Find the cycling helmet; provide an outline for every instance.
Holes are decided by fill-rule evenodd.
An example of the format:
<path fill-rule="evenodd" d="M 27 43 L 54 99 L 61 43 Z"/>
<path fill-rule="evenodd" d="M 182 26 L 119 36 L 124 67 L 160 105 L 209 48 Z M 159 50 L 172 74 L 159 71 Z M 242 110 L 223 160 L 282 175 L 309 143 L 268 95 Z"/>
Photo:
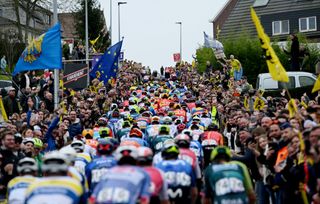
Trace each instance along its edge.
<path fill-rule="evenodd" d="M 106 139 L 100 139 L 99 138 L 97 147 L 96 150 L 97 148 L 97 153 L 100 155 L 105 155 L 110 154 L 112 153 L 114 149 L 114 145 L 113 144 L 110 140 Z"/>
<path fill-rule="evenodd" d="M 154 116 L 153 118 L 152 116 L 151 123 L 152 124 L 160 124 L 160 118 L 158 116 Z"/>
<path fill-rule="evenodd" d="M 58 152 L 59 151 L 53 151 L 48 153 L 43 157 L 42 170 L 45 173 L 67 173 L 68 169 L 68 161 L 67 157 L 63 154 Z"/>
<path fill-rule="evenodd" d="M 110 109 L 110 110 L 114 110 L 118 108 L 118 105 L 116 103 L 112 103 Z"/>
<path fill-rule="evenodd" d="M 167 125 L 171 125 L 172 123 L 172 118 L 168 116 L 167 116 L 163 118 L 162 123 Z"/>
<path fill-rule="evenodd" d="M 153 151 L 148 147 L 139 147 L 138 150 L 138 155 L 137 159 L 139 162 L 143 162 L 150 163 L 153 161 Z"/>
<path fill-rule="evenodd" d="M 196 101 L 195 103 L 196 107 L 202 107 L 203 103 L 200 101 Z"/>
<path fill-rule="evenodd" d="M 135 137 L 142 138 L 143 137 L 143 133 L 138 127 L 134 127 L 130 130 L 129 135 L 131 137 Z"/>
<path fill-rule="evenodd" d="M 73 148 L 74 148 L 74 150 L 78 153 L 80 153 L 84 151 L 85 146 L 83 142 L 79 140 L 74 140 L 71 144 L 70 146 Z"/>
<path fill-rule="evenodd" d="M 144 111 L 141 115 L 141 116 L 146 117 L 151 117 L 152 115 L 153 114 L 149 111 Z"/>
<path fill-rule="evenodd" d="M 138 156 L 138 152 L 136 147 L 132 146 L 119 146 L 115 152 L 114 157 L 115 155 L 115 158 L 119 163 L 121 160 L 125 160 L 125 158 L 129 158 L 135 160 L 136 160 Z"/>
<path fill-rule="evenodd" d="M 84 129 L 82 132 L 82 136 L 86 138 L 87 139 L 92 139 L 93 137 L 94 132 L 93 131 L 92 129 Z"/>
<path fill-rule="evenodd" d="M 117 118 L 120 117 L 120 114 L 118 109 L 114 109 L 112 112 L 112 116 L 113 118 Z"/>
<path fill-rule="evenodd" d="M 190 144 L 190 137 L 188 135 L 184 134 L 180 134 L 176 136 L 175 139 L 175 143 L 180 147 L 185 148 L 189 148 Z"/>
<path fill-rule="evenodd" d="M 194 116 L 192 120 L 192 122 L 195 122 L 200 123 L 201 121 L 200 117 L 196 116 Z"/>
<path fill-rule="evenodd" d="M 23 174 L 29 173 L 33 173 L 37 172 L 38 168 L 38 166 L 36 162 L 33 158 L 26 157 L 22 159 L 18 162 L 17 169 L 18 173 Z"/>
<path fill-rule="evenodd" d="M 164 126 L 161 126 L 159 130 L 159 134 L 165 135 L 169 135 L 170 133 L 170 127 L 166 125 L 162 125 Z"/>
<path fill-rule="evenodd" d="M 187 129 L 186 129 L 182 131 L 182 134 L 186 134 L 187 135 L 191 138 L 193 137 L 193 132 L 191 130 Z"/>
<path fill-rule="evenodd" d="M 69 164 L 70 164 L 75 161 L 77 154 L 76 150 L 70 146 L 64 146 L 66 147 L 62 147 L 59 151 L 61 154 L 65 155 L 67 159 Z"/>
<path fill-rule="evenodd" d="M 178 103 L 177 102 L 174 106 L 174 109 L 181 109 L 181 105 Z"/>
<path fill-rule="evenodd" d="M 184 129 L 185 131 L 186 125 L 183 123 L 181 123 L 177 125 L 177 128 L 178 132 L 182 132 Z"/>
<path fill-rule="evenodd" d="M 172 142 L 165 144 L 164 145 L 164 146 L 162 150 L 162 153 L 161 154 L 164 159 L 177 158 L 179 154 L 180 153 L 179 148 L 175 143 L 170 143 Z"/>
<path fill-rule="evenodd" d="M 97 122 L 98 126 L 103 127 L 107 126 L 108 121 L 107 118 L 103 117 L 100 117 Z"/>
<path fill-rule="evenodd" d="M 228 147 L 224 146 L 219 146 L 215 148 L 214 149 L 211 154 L 210 160 L 213 161 L 211 160 L 216 160 L 218 158 L 222 158 L 228 161 L 231 159 L 232 153 L 231 155 L 231 151 Z"/>
<path fill-rule="evenodd" d="M 122 125 L 122 128 L 127 128 L 131 127 L 131 123 L 128 121 L 124 121 Z"/>
<path fill-rule="evenodd" d="M 141 146 L 137 141 L 129 140 L 123 140 L 122 142 L 121 140 L 120 146 L 132 146 L 137 148 Z"/>
<path fill-rule="evenodd" d="M 41 139 L 37 138 L 33 138 L 34 144 L 34 148 L 37 148 L 42 149 L 43 145 L 43 143 Z"/>
<path fill-rule="evenodd" d="M 99 128 L 99 133 L 101 138 L 110 137 L 112 137 L 112 132 L 111 134 L 110 128 L 106 127 L 101 127 L 103 128 Z"/>

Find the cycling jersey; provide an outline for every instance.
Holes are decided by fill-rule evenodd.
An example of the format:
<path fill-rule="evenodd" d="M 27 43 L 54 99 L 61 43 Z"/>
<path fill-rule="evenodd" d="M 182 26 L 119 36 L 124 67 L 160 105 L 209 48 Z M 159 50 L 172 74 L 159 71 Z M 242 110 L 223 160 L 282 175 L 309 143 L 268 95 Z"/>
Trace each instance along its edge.
<path fill-rule="evenodd" d="M 195 177 L 194 172 L 192 169 L 191 165 L 186 162 L 186 161 L 179 159 L 175 160 L 166 160 L 162 161 L 157 164 L 156 163 L 156 167 L 160 169 L 164 172 L 166 181 L 167 181 L 168 185 L 168 190 L 167 192 L 171 202 L 180 203 L 190 203 L 191 200 L 190 193 L 192 187 L 195 187 L 196 183 L 195 182 Z"/>
<path fill-rule="evenodd" d="M 248 171 L 245 165 L 239 162 L 232 161 L 227 163 L 219 164 L 212 164 L 207 167 L 204 174 L 205 176 L 205 193 L 206 197 L 212 198 L 212 202 L 216 204 L 231 203 L 248 203 L 247 191 L 252 190 L 252 185 Z"/>
<path fill-rule="evenodd" d="M 98 158 L 96 158 L 86 166 L 85 172 L 89 187 L 90 191 L 91 192 L 92 192 L 94 188 L 100 181 L 102 177 L 103 176 L 108 173 L 109 169 L 115 166 L 117 163 L 113 156 L 102 156 Z"/>
<path fill-rule="evenodd" d="M 86 203 L 83 189 L 79 181 L 70 177 L 66 176 L 58 176 L 56 177 L 48 177 L 42 178 L 31 184 L 27 190 L 25 204 L 34 204 L 38 203 L 45 204 L 75 204 Z"/>
<path fill-rule="evenodd" d="M 9 182 L 8 185 L 8 198 L 7 196 L 8 203 L 13 204 L 23 204 L 25 199 L 26 193 L 27 188 L 34 182 L 35 182 L 37 178 L 32 176 L 18 176 L 20 177 L 16 177 Z"/>
<path fill-rule="evenodd" d="M 108 203 L 119 203 L 134 204 L 138 202 L 138 199 L 149 200 L 150 196 L 149 188 L 150 186 L 150 177 L 142 168 L 133 166 L 117 166 L 112 168 L 95 187 L 91 196 L 90 201 L 97 204 Z"/>
<path fill-rule="evenodd" d="M 150 202 L 151 203 L 158 203 L 162 200 L 168 200 L 167 189 L 167 183 L 164 177 L 164 174 L 157 168 L 150 166 L 146 167 L 143 167 L 143 168 L 149 175 L 151 179 L 150 191 L 152 196 Z"/>
<path fill-rule="evenodd" d="M 83 175 L 85 175 L 85 169 L 86 165 L 90 163 L 91 162 L 91 158 L 89 154 L 85 153 L 78 153 L 76 158 L 75 160 L 74 167 Z"/>

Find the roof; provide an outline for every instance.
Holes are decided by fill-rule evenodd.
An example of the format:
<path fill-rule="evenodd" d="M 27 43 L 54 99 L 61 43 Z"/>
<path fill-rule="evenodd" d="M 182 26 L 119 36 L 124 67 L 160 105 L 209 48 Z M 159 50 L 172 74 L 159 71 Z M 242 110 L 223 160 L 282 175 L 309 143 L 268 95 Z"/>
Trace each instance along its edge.
<path fill-rule="evenodd" d="M 238 0 L 236 4 L 230 13 L 226 20 L 224 24 L 220 25 L 221 32 L 220 35 L 222 37 L 231 37 L 231 36 L 235 37 L 240 35 L 241 33 L 246 32 L 251 35 L 256 35 L 256 31 L 253 23 L 251 19 L 250 11 L 250 7 L 254 4 L 256 0 Z M 293 0 L 289 1 L 281 0 L 269 0 L 268 4 L 265 6 L 254 7 L 258 16 L 269 15 L 273 16 L 277 16 L 276 14 L 287 12 L 291 12 L 307 10 L 315 9 L 319 8 L 320 12 L 320 0 Z"/>

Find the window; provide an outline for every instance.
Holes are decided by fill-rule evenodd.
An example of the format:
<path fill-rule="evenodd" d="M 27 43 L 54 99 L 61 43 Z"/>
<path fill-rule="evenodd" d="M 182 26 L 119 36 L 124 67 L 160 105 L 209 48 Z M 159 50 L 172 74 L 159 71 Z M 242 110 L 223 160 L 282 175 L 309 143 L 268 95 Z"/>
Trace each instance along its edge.
<path fill-rule="evenodd" d="M 305 76 L 300 76 L 299 78 L 299 82 L 301 87 L 310 86 L 314 85 L 315 81 L 313 78 Z"/>
<path fill-rule="evenodd" d="M 315 31 L 317 30 L 317 27 L 316 16 L 312 16 L 314 17 L 310 17 L 300 18 L 299 21 L 299 28 L 300 32 Z"/>
<path fill-rule="evenodd" d="M 44 19 L 46 24 L 50 24 L 50 16 L 48 15 L 44 15 Z"/>
<path fill-rule="evenodd" d="M 284 20 L 280 21 L 273 21 L 272 24 L 273 35 L 289 34 L 289 20 Z"/>
<path fill-rule="evenodd" d="M 286 88 L 291 89 L 296 87 L 295 82 L 295 77 L 290 76 L 289 78 L 289 82 L 288 83 L 284 82 L 278 82 L 278 85 L 279 89 L 284 89 Z"/>
<path fill-rule="evenodd" d="M 276 81 L 271 78 L 265 78 L 263 81 L 263 87 L 261 88 L 266 89 L 277 89 L 277 85 Z"/>
<path fill-rule="evenodd" d="M 254 5 L 253 3 L 253 7 L 266 6 L 268 4 L 269 0 L 255 0 Z"/>

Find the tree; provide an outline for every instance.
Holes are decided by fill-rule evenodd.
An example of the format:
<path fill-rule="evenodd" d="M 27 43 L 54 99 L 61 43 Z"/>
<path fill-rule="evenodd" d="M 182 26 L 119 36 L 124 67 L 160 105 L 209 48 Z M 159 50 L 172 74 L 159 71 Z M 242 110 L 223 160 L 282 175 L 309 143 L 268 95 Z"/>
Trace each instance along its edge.
<path fill-rule="evenodd" d="M 103 12 L 101 9 L 100 5 L 97 0 L 88 0 L 88 22 L 90 22 L 88 25 L 88 36 L 90 40 L 94 40 L 95 39 L 100 35 L 100 37 L 94 47 L 99 52 L 104 52 L 110 44 L 109 34 L 107 31 L 106 24 Z M 80 19 L 79 20 L 76 24 L 76 29 L 80 39 L 84 40 L 85 38 L 85 2 L 84 0 L 80 0 L 81 7 L 76 13 L 76 19 Z"/>

